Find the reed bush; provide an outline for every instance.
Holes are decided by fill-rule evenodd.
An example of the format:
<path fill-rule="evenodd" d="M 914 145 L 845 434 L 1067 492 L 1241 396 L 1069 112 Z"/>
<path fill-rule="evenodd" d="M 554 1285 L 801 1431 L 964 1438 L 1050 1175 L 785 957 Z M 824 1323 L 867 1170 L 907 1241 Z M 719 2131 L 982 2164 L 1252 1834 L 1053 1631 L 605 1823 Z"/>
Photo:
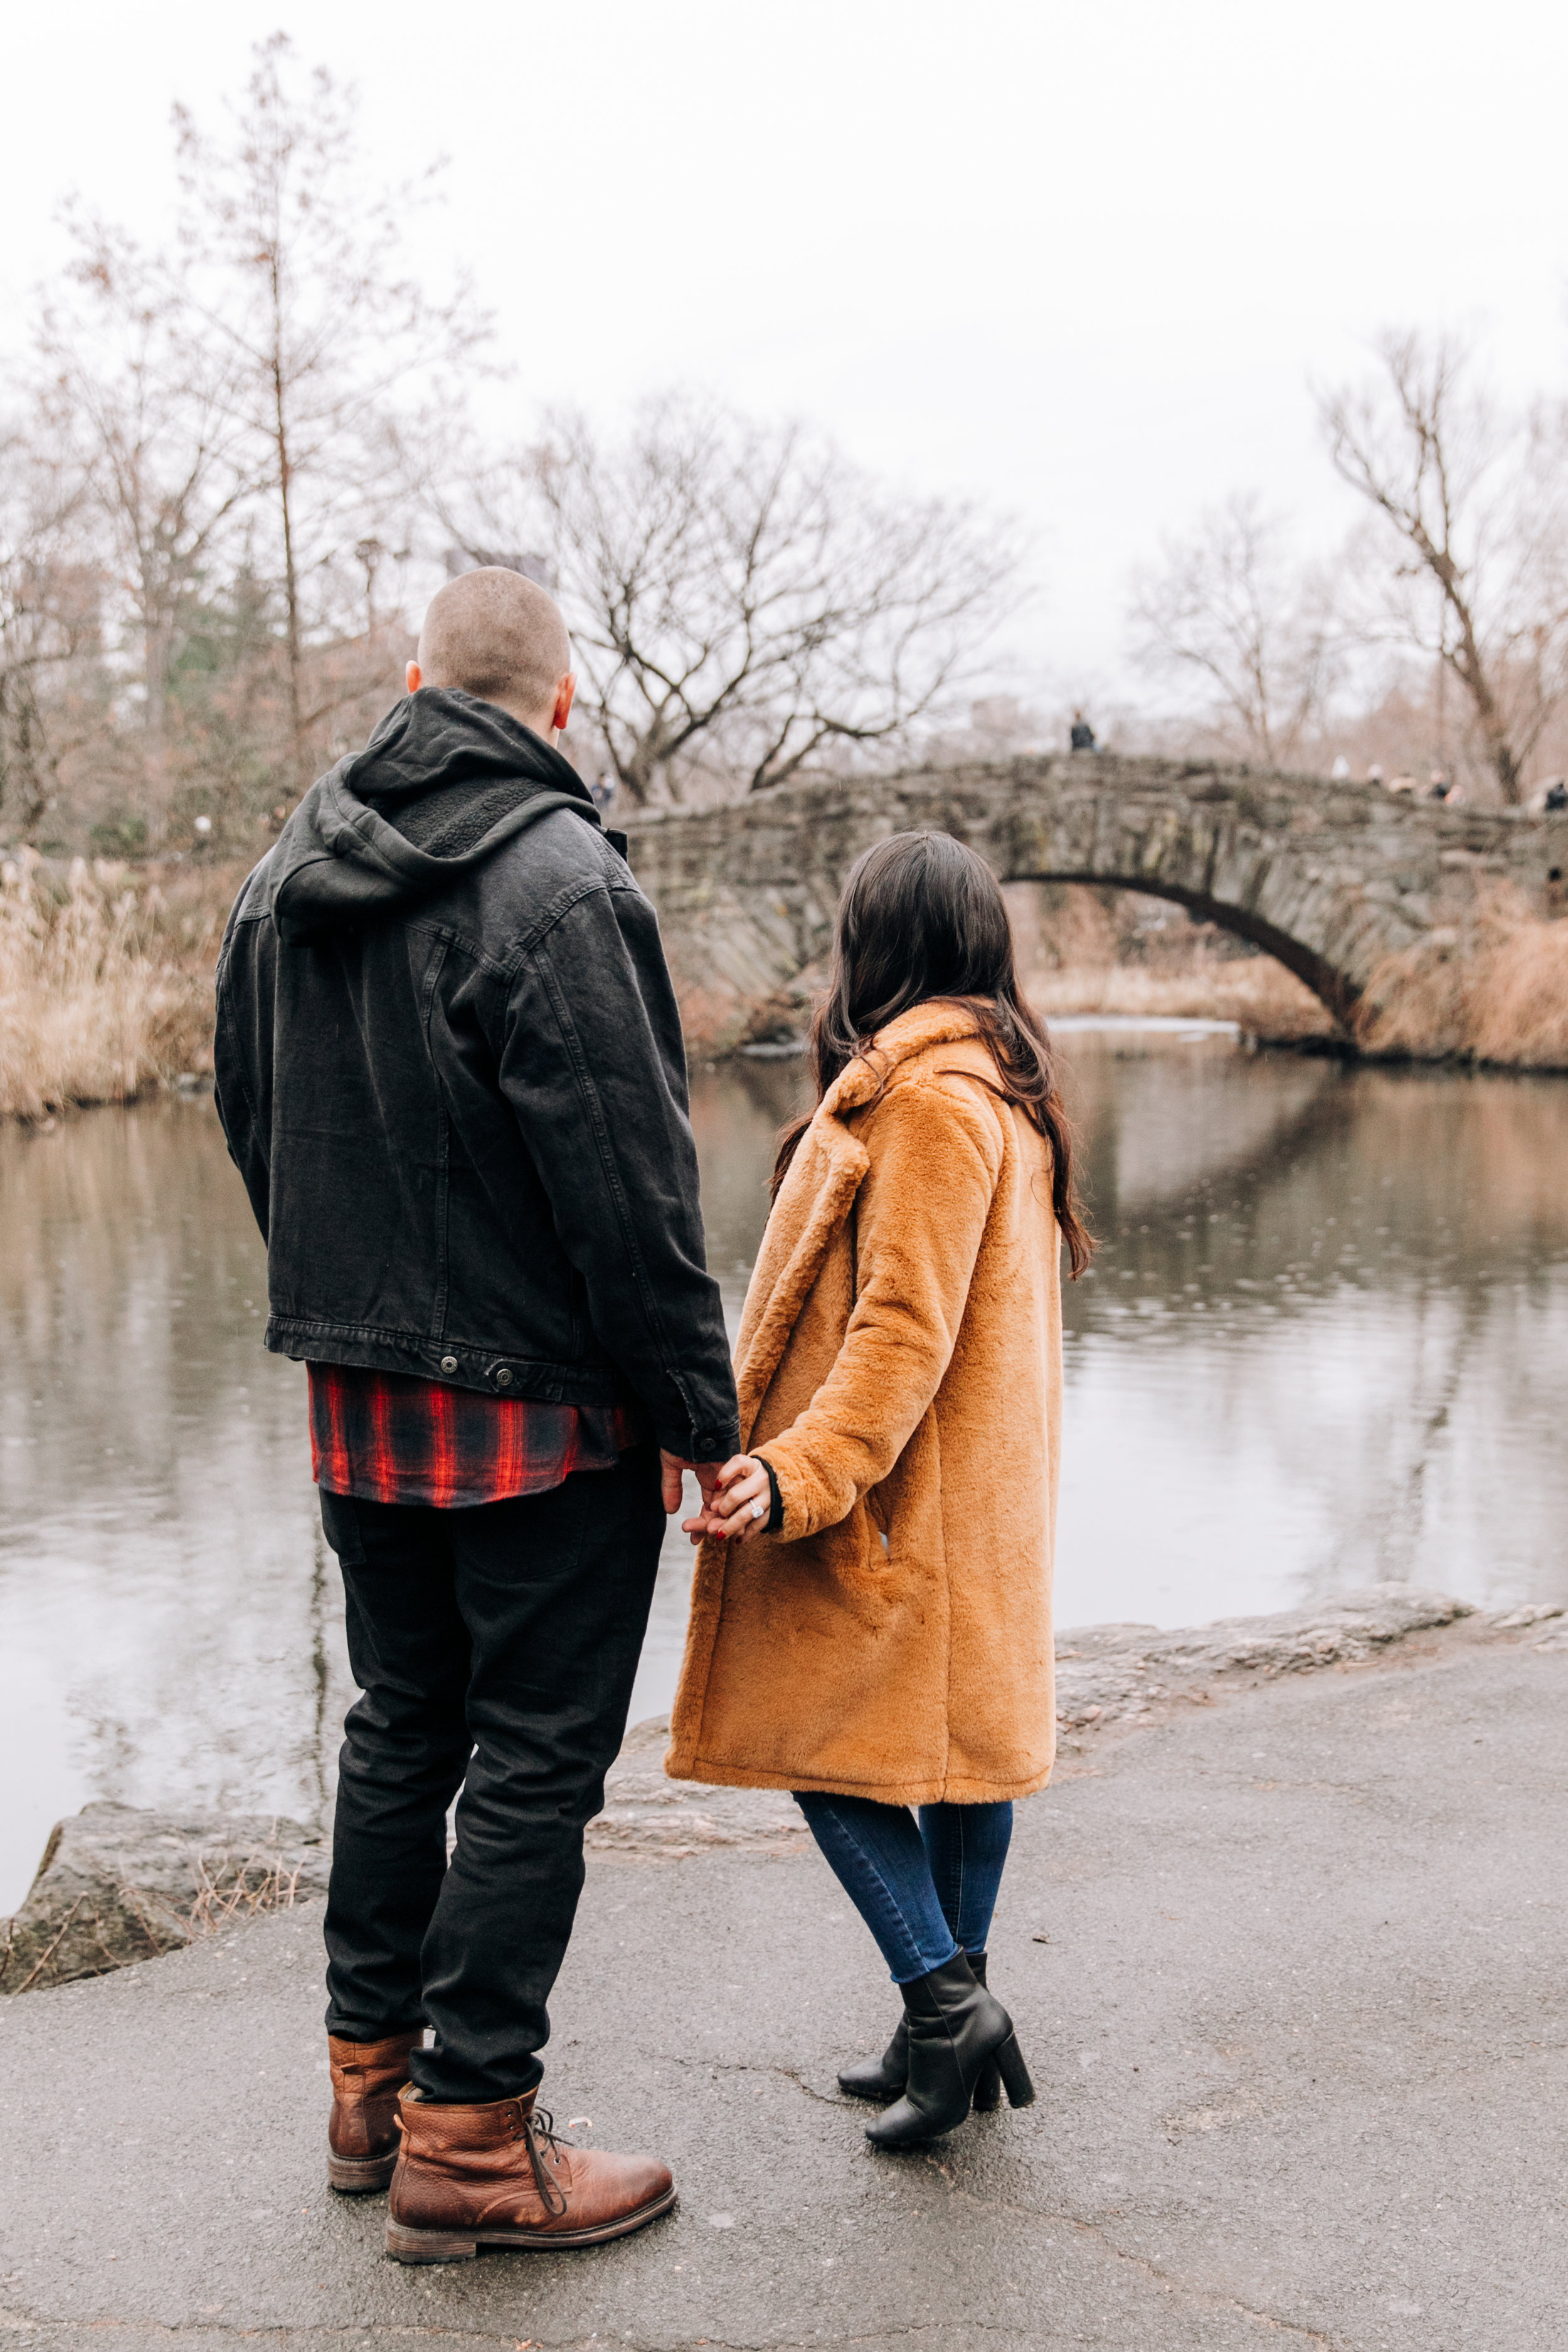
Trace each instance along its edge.
<path fill-rule="evenodd" d="M 0 1114 L 36 1118 L 72 1103 L 125 1101 L 183 1073 L 211 1071 L 212 966 L 232 879 L 212 870 L 171 881 L 133 877 L 123 864 L 75 860 L 63 872 L 24 850 L 0 863 Z"/>
<path fill-rule="evenodd" d="M 1500 886 L 1484 903 L 1473 932 L 1445 935 L 1382 961 L 1372 976 L 1356 1023 L 1358 1042 L 1370 1053 L 1425 1059 L 1461 1057 L 1500 1066 L 1542 1070 L 1568 1070 L 1568 921 L 1544 922 L 1531 917 L 1516 892 Z"/>

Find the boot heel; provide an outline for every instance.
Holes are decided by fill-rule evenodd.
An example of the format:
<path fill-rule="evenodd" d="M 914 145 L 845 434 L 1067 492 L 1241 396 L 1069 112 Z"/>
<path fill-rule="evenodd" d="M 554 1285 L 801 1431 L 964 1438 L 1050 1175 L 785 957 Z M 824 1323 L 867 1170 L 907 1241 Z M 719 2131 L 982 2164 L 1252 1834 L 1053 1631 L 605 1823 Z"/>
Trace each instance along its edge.
<path fill-rule="evenodd" d="M 395 2168 L 396 2147 L 383 2157 L 371 2158 L 343 2158 L 329 2153 L 328 2175 L 330 2187 L 342 2195 L 359 2195 L 377 2192 L 389 2187 Z"/>
<path fill-rule="evenodd" d="M 385 2248 L 388 2256 L 406 2264 L 443 2263 L 476 2259 L 478 2239 L 447 2231 L 412 2229 L 389 2220 L 387 2224 Z"/>
<path fill-rule="evenodd" d="M 975 2086 L 973 2097 L 973 2109 L 978 2113 L 991 2113 L 999 2108 L 1002 2099 L 1002 2086 L 999 2072 L 995 2061 L 989 2061 L 983 2069 Z"/>
<path fill-rule="evenodd" d="M 1034 2103 L 1037 2095 L 1015 2034 L 1010 2034 L 994 2053 L 994 2062 L 1010 2105 L 1015 2109 Z"/>

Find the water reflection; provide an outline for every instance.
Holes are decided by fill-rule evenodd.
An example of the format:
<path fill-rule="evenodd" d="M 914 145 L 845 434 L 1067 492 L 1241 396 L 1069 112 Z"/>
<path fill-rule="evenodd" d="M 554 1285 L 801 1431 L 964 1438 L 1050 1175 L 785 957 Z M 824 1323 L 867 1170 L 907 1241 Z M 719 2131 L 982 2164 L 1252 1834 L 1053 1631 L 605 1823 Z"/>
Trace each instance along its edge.
<path fill-rule="evenodd" d="M 330 1723 L 348 1692 L 333 1564 L 323 1551 L 303 1444 L 303 1371 L 263 1355 L 264 1262 L 209 1102 L 85 1114 L 42 1134 L 0 1126 L 0 1311 L 5 1341 L 0 1355 L 0 1703 L 6 1800 L 0 1820 L 0 1906 L 9 1906 L 56 1816 L 96 1795 L 142 1804 L 182 1799 L 247 1809 L 318 1810 L 325 1793 Z"/>
<path fill-rule="evenodd" d="M 1068 1299 L 1068 1395 L 1058 1595 L 1061 1622 L 1135 1617 L 1170 1623 L 1277 1607 L 1374 1577 L 1405 1577 L 1486 1601 L 1568 1598 L 1560 1368 L 1568 1339 L 1568 1087 L 1559 1082 L 1368 1071 L 1127 1034 L 1065 1037 L 1102 1254 Z M 43 1134 L 0 1127 L 0 1910 L 17 1900 L 53 1818 L 94 1795 L 317 1813 L 327 1799 L 347 1685 L 335 1565 L 323 1550 L 308 1470 L 302 1372 L 261 1352 L 263 1257 L 208 1102 L 86 1114 Z M 763 1226 L 774 1131 L 802 1096 L 799 1066 L 759 1064 L 699 1076 L 693 1094 L 712 1263 L 735 1316 Z M 668 1549 L 635 1711 L 667 1705 L 682 1632 L 689 1562 L 677 1532 Z"/>
<path fill-rule="evenodd" d="M 1560 1538 L 1568 1496 L 1559 1370 L 1568 1336 L 1568 1204 L 1559 1179 L 1568 1136 L 1568 1090 L 1560 1082 L 1342 1067 L 1189 1047 L 1180 1055 L 1075 1037 L 1073 1061 L 1091 1192 L 1105 1241 L 1093 1275 L 1069 1295 L 1060 1596 L 1063 1622 L 1122 1615 L 1169 1623 L 1291 1603 L 1376 1578 L 1407 1579 L 1483 1601 L 1568 1598 Z"/>

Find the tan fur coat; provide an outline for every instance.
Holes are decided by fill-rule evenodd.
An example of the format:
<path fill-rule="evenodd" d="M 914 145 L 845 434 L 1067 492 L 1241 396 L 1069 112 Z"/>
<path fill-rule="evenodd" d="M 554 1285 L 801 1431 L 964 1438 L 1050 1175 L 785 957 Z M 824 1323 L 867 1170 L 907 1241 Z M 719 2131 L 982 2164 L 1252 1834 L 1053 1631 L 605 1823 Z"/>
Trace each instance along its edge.
<path fill-rule="evenodd" d="M 1050 1592 L 1060 1423 L 1060 1294 L 1048 1146 L 984 1084 L 995 1066 L 961 1006 L 932 1003 L 899 1018 L 831 1087 L 802 1140 L 773 1209 L 748 1294 L 737 1355 L 742 1442 L 773 1466 L 785 1508 L 783 1530 L 734 1546 L 702 1543 L 666 1770 L 679 1780 L 855 1793 L 894 1803 L 1016 1799 L 1048 1780 L 1056 1740 Z"/>

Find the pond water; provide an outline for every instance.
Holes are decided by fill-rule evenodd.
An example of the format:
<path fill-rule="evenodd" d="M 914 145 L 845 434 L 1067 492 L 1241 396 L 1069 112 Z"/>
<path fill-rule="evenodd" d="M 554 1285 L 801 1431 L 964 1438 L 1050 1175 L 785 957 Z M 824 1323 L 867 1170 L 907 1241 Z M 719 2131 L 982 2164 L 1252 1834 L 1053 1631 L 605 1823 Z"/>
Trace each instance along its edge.
<path fill-rule="evenodd" d="M 1376 1579 L 1409 1580 L 1489 1605 L 1568 1598 L 1568 1474 L 1563 1370 L 1568 1352 L 1568 1083 L 1342 1066 L 1331 1061 L 1247 1055 L 1226 1037 L 1175 1031 L 1063 1034 L 1101 1253 L 1067 1298 L 1067 1399 L 1057 1609 L 1062 1625 L 1121 1619 L 1177 1624 L 1285 1607 Z M 264 1256 L 207 1099 L 81 1114 L 44 1131 L 0 1127 L 0 1912 L 20 1900 L 51 1822 L 93 1797 L 319 1816 L 328 1800 L 347 1684 L 335 1564 L 322 1543 L 310 1478 L 302 1370 L 263 1353 Z M 712 1264 L 737 1314 L 763 1223 L 773 1134 L 801 1095 L 799 1065 L 758 1063 L 698 1076 L 693 1093 Z M 633 1717 L 667 1707 L 679 1657 L 690 1559 L 677 1531 L 667 1551 Z"/>

